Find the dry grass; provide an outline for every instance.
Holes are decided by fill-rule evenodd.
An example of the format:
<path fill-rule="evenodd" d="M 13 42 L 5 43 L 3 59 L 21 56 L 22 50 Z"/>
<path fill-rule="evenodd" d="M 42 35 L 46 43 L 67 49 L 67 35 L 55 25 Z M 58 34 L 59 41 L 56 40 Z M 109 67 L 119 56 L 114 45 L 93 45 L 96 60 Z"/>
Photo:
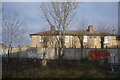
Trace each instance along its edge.
<path fill-rule="evenodd" d="M 78 61 L 50 61 L 48 65 L 49 66 L 42 67 L 41 62 L 41 60 L 34 59 L 28 60 L 30 59 L 21 59 L 23 60 L 12 59 L 10 63 L 8 64 L 3 58 L 3 78 L 32 78 L 117 78 L 117 75 L 115 74 L 106 74 L 106 69 L 102 68 L 102 66 L 100 66 L 98 62 L 96 62 L 92 63 L 94 62 L 87 63 L 89 62 L 83 62 L 85 63 Z M 12 61 L 13 60 L 15 61 Z"/>

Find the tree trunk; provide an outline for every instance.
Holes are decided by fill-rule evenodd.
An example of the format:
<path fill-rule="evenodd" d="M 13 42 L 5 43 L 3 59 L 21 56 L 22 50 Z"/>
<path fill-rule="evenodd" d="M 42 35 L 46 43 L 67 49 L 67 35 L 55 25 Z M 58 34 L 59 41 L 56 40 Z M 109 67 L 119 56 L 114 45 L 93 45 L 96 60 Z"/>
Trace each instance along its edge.
<path fill-rule="evenodd" d="M 104 37 L 101 37 L 101 47 L 103 50 L 104 46 Z"/>
<path fill-rule="evenodd" d="M 10 54 L 10 50 L 8 48 L 8 54 L 7 59 L 8 57 L 7 62 L 9 66 L 10 57 L 9 59 Z"/>
<path fill-rule="evenodd" d="M 83 60 L 83 47 L 84 49 L 83 42 L 83 38 L 81 36 L 79 37 L 81 48 L 81 60 Z"/>
<path fill-rule="evenodd" d="M 18 58 L 20 57 L 21 50 L 21 46 L 19 44 L 18 49 L 19 47 Z"/>
<path fill-rule="evenodd" d="M 8 63 L 10 63 L 10 55 L 12 52 L 12 47 L 10 47 L 12 46 L 8 47 Z"/>
<path fill-rule="evenodd" d="M 45 57 L 46 55 L 46 51 L 47 47 L 45 47 L 45 50 L 43 54 L 42 65 L 43 66 L 47 66 L 48 61 Z"/>
<path fill-rule="evenodd" d="M 10 58 L 11 49 L 11 45 L 9 48 L 8 46 L 8 58 Z"/>

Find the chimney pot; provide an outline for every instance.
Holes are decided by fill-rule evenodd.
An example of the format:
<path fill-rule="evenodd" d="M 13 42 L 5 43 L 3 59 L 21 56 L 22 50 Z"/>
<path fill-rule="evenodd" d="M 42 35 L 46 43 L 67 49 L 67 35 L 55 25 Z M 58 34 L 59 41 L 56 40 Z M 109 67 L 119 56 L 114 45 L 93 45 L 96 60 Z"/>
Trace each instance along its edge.
<path fill-rule="evenodd" d="M 93 32 L 94 31 L 93 26 L 94 25 L 90 25 L 89 24 L 88 29 L 89 32 Z"/>
<path fill-rule="evenodd" d="M 54 32 L 55 30 L 54 24 L 51 24 L 51 32 Z"/>

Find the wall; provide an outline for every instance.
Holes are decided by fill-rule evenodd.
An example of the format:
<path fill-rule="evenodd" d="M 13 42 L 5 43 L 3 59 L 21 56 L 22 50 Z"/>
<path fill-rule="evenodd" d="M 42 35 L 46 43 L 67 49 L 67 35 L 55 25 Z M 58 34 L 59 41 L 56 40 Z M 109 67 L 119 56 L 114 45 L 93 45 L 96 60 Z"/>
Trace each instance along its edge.
<path fill-rule="evenodd" d="M 45 42 L 40 42 L 39 40 L 39 36 L 35 35 L 37 36 L 33 35 L 31 38 L 31 47 L 44 47 L 45 44 L 47 47 L 55 47 L 56 41 L 56 37 L 54 36 L 45 36 L 47 39 L 46 43 L 47 41 L 47 44 L 43 43 Z M 100 36 L 87 36 L 88 39 L 86 40 L 88 41 L 83 43 L 84 47 L 89 48 L 101 48 L 101 40 Z M 69 36 L 69 40 L 68 38 L 69 41 L 65 41 L 65 47 L 68 48 L 80 48 L 81 46 L 80 41 L 78 37 L 79 36 Z M 108 47 L 109 48 L 116 48 L 118 44 L 116 40 L 116 37 L 114 36 L 106 36 L 108 37 L 108 41 L 110 41 L 106 44 L 104 44 L 104 48 Z"/>
<path fill-rule="evenodd" d="M 31 36 L 31 42 L 30 47 L 41 47 L 42 48 L 46 46 L 47 47 L 55 47 L 56 39 L 56 37 L 54 36 L 44 36 L 43 42 L 40 42 L 40 37 L 42 37 L 38 35 L 35 35 Z"/>
<path fill-rule="evenodd" d="M 36 46 L 40 47 L 39 38 L 39 36 L 34 35 L 32 36 L 31 37 L 30 47 L 36 47 Z"/>
<path fill-rule="evenodd" d="M 86 48 L 101 48 L 101 38 L 98 36 L 87 36 L 88 40 L 87 38 L 87 43 L 84 42 L 84 46 L 86 46 Z"/>
<path fill-rule="evenodd" d="M 117 40 L 118 48 L 120 48 L 120 40 Z"/>
<path fill-rule="evenodd" d="M 64 55 L 64 59 L 68 59 L 68 60 L 80 60 L 81 58 L 88 58 L 89 60 L 88 53 L 90 50 L 96 50 L 96 49 L 83 49 L 83 53 L 81 52 L 82 51 L 82 49 L 79 48 L 73 49 L 72 48 L 65 49 L 65 55 Z M 113 55 L 115 55 L 119 62 L 120 61 L 120 48 L 119 49 L 113 49 L 111 48 L 111 49 L 105 49 L 108 50 L 108 52 Z M 97 49 L 97 50 L 102 50 L 102 49 Z M 83 55 L 83 57 L 81 57 Z M 112 59 L 112 57 L 110 59 Z M 82 54 L 81 53 L 82 53 Z M 110 62 L 111 62 L 111 61 Z"/>
<path fill-rule="evenodd" d="M 12 51 L 10 52 L 15 53 L 20 51 L 25 51 L 31 47 L 27 46 L 21 46 L 20 48 L 16 47 L 12 47 Z M 0 54 L 8 54 L 8 47 L 4 44 L 0 44 Z M 20 49 L 21 47 L 21 50 Z"/>
<path fill-rule="evenodd" d="M 106 36 L 108 37 L 108 41 L 110 41 L 106 44 L 104 44 L 104 48 L 109 47 L 110 48 L 114 48 L 115 47 L 116 48 L 118 44 L 116 40 L 116 37 L 114 36 Z"/>
<path fill-rule="evenodd" d="M 56 53 L 54 48 L 42 48 L 38 47 L 40 48 L 29 48 L 26 50 L 21 51 L 20 53 L 16 53 L 10 54 L 10 57 L 14 57 L 29 58 L 38 58 L 42 59 L 43 57 L 44 51 L 46 53 L 45 58 L 48 59 L 55 59 L 59 57 L 57 57 L 58 53 L 57 51 Z M 81 60 L 81 58 L 85 58 L 84 59 L 86 58 L 89 59 L 88 54 L 89 51 L 91 50 L 95 50 L 95 49 L 85 48 L 87 49 L 73 48 L 67 48 L 63 51 L 65 51 L 64 57 L 62 58 L 69 60 Z M 112 55 L 113 55 L 113 57 L 111 56 L 109 60 L 110 63 L 113 62 L 114 58 L 119 62 L 120 60 L 120 48 L 118 49 L 114 49 L 110 48 L 112 49 L 105 49 L 109 51 L 108 52 Z M 4 57 L 7 57 L 7 55 L 4 55 Z M 98 50 L 103 50 L 101 49 L 96 49 Z"/>
<path fill-rule="evenodd" d="M 25 51 L 30 48 L 27 46 L 21 46 L 20 48 L 18 47 L 12 47 L 12 53 L 15 53 L 20 51 Z M 21 50 L 20 49 L 21 47 Z"/>

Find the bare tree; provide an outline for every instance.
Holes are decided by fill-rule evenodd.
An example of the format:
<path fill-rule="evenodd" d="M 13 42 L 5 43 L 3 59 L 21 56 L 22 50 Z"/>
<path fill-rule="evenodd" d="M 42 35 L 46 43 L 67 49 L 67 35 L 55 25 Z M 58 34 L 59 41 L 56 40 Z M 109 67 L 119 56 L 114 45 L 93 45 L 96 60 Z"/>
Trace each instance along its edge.
<path fill-rule="evenodd" d="M 118 27 L 117 24 L 110 24 L 109 22 L 109 24 L 105 22 L 99 22 L 99 24 L 98 22 L 96 26 L 98 31 L 109 33 L 117 34 L 118 30 L 117 32 Z"/>
<path fill-rule="evenodd" d="M 54 24 L 55 28 L 59 31 L 59 38 L 58 42 L 59 54 L 59 58 L 61 57 L 62 59 L 64 46 L 65 41 L 64 43 L 65 38 L 65 34 L 66 28 L 70 25 L 73 20 L 75 15 L 75 11 L 78 6 L 78 3 L 74 2 L 52 2 L 48 3 L 45 4 L 44 2 L 43 4 L 40 9 L 41 9 L 42 15 L 45 21 L 47 21 L 50 27 L 51 27 L 51 24 Z M 56 38 L 57 40 L 57 37 Z"/>
<path fill-rule="evenodd" d="M 78 33 L 79 35 L 78 36 L 81 47 L 81 58 L 83 61 L 83 48 L 85 48 L 83 43 L 85 42 L 83 42 L 84 36 L 84 31 L 87 27 L 89 24 L 88 20 L 86 19 L 88 18 L 82 17 L 80 21 L 79 20 L 79 25 L 78 30 L 80 30 L 80 33 Z"/>
<path fill-rule="evenodd" d="M 81 32 L 78 36 L 78 37 L 80 41 L 81 48 L 84 48 L 83 43 L 84 32 L 84 28 L 85 30 L 89 24 L 88 20 L 86 18 L 82 18 L 79 22 L 79 25 L 78 29 L 82 31 Z"/>
<path fill-rule="evenodd" d="M 2 22 L 2 29 L 3 33 L 2 31 L 2 37 L 3 41 L 8 47 L 8 58 L 12 50 L 12 46 L 16 45 L 14 44 L 18 42 L 21 43 L 22 42 L 20 38 L 20 37 L 23 33 L 23 29 L 22 31 L 21 28 L 24 29 L 22 28 L 26 26 L 25 25 L 24 21 L 21 20 L 18 15 L 14 13 L 15 14 L 11 14 L 5 15 L 3 11 Z"/>
<path fill-rule="evenodd" d="M 19 52 L 18 51 L 18 56 L 19 58 L 19 53 L 21 53 L 22 47 L 23 45 L 27 45 L 27 44 L 29 40 L 29 36 L 28 36 L 30 29 L 29 29 L 27 24 L 24 20 L 24 22 L 22 22 L 22 24 L 20 28 L 19 29 L 19 34 L 16 40 L 15 41 L 18 46 Z"/>

